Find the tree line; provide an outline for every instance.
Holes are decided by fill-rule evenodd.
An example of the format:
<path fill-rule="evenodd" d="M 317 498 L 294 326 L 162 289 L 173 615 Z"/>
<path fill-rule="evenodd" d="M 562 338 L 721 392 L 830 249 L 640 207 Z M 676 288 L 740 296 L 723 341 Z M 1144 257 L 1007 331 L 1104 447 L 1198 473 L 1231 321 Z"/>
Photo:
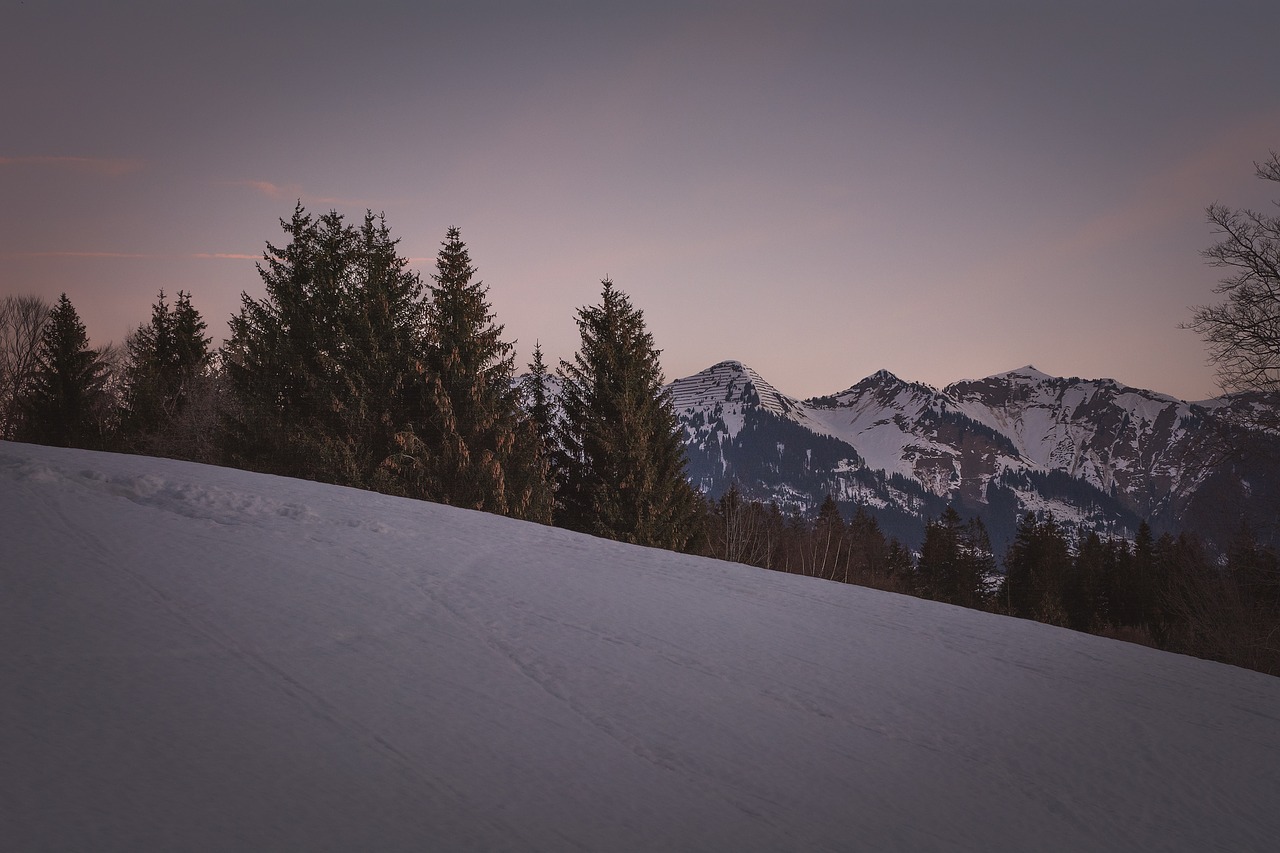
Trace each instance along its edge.
<path fill-rule="evenodd" d="M 1004 554 L 996 555 L 980 517 L 964 519 L 953 506 L 927 522 L 922 543 L 916 552 L 884 533 L 873 514 L 860 506 L 845 520 L 829 495 L 814 517 L 782 512 L 776 504 L 746 500 L 734 485 L 719 500 L 708 503 L 704 522 L 708 555 L 770 569 L 906 594 L 985 611 L 1034 620 L 1280 675 L 1280 558 L 1243 528 L 1222 556 L 1208 554 L 1195 536 L 1164 534 L 1156 538 L 1147 524 L 1142 522 L 1133 541 L 1081 530 L 1073 536 L 1048 513 L 1027 513 L 1020 520 L 1015 537 Z"/>
<path fill-rule="evenodd" d="M 286 238 L 279 246 L 268 242 L 258 269 L 265 291 L 260 299 L 243 292 L 225 344 L 216 350 L 190 294 L 180 291 L 172 304 L 161 291 L 148 321 L 129 334 L 124 347 L 90 348 L 85 326 L 65 293 L 52 307 L 33 297 L 7 297 L 0 312 L 0 437 L 38 443 L 168 456 L 367 489 L 548 523 L 636 544 L 682 550 L 695 548 L 700 534 L 701 500 L 685 478 L 682 434 L 665 390 L 656 347 L 638 307 L 606 278 L 599 303 L 576 312 L 582 345 L 572 360 L 562 361 L 552 377 L 537 347 L 526 379 L 515 382 L 514 343 L 506 339 L 458 229 L 449 228 L 427 281 L 410 268 L 384 218 L 368 213 L 355 225 L 334 211 L 314 217 L 299 204 L 281 226 Z"/>

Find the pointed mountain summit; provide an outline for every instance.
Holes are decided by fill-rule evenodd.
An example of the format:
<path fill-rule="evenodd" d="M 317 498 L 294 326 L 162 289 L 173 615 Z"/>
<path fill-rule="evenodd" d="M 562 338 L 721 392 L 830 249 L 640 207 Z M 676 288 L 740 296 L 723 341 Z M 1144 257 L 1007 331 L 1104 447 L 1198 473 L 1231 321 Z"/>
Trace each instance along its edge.
<path fill-rule="evenodd" d="M 798 409 L 798 402 L 784 395 L 751 368 L 736 360 L 727 360 L 716 364 L 692 376 L 676 380 L 667 386 L 677 414 L 691 414 L 698 411 L 709 413 L 739 415 L 745 407 L 758 407 L 780 417 L 786 417 Z"/>
<path fill-rule="evenodd" d="M 1050 375 L 1038 370 L 1032 365 L 1029 364 L 1024 366 L 992 375 L 985 378 L 989 380 L 1011 380 L 1017 378 L 1023 378 L 1038 381 L 1052 380 L 1059 378 Z"/>
<path fill-rule="evenodd" d="M 708 409 L 718 403 L 734 402 L 757 406 L 782 418 L 796 409 L 796 401 L 780 392 L 741 361 L 722 361 L 683 379 L 677 379 L 668 386 L 673 404 L 678 412 L 688 409 Z"/>

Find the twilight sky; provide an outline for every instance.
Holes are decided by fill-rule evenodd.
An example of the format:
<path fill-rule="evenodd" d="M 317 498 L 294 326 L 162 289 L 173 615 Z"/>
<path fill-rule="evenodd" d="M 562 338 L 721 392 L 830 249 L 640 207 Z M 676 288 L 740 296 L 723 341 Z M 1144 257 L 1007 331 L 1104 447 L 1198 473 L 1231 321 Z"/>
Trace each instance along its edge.
<path fill-rule="evenodd" d="M 383 213 L 414 267 L 428 274 L 447 227 L 458 225 L 523 366 L 537 338 L 553 363 L 576 349 L 575 308 L 596 301 L 606 274 L 643 309 L 671 380 L 731 357 L 748 363 L 785 393 L 801 397 L 839 391 L 879 368 L 938 386 L 1032 363 L 1049 374 L 1106 377 L 1195 400 L 1216 392 L 1199 337 L 1179 328 L 1221 275 L 1198 256 L 1213 239 L 1203 213 L 1210 201 L 1264 209 L 1277 196 L 1251 166 L 1280 145 L 1280 3 L 1267 2 L 752 2 L 78 3 L 0 1 L 0 293 L 69 294 L 97 343 L 121 339 L 148 316 L 157 291 L 189 290 L 219 341 L 242 292 L 263 293 L 254 264 L 298 199 L 315 213 L 334 208 L 356 222 L 367 208 Z"/>

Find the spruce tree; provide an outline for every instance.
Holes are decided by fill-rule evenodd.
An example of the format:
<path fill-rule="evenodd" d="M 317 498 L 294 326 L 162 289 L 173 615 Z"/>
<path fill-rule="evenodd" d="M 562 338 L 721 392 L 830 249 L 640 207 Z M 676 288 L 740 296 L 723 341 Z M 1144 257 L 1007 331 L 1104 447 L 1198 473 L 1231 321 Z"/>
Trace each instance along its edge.
<path fill-rule="evenodd" d="M 535 342 L 532 359 L 528 366 L 529 370 L 521 384 L 524 408 L 524 429 L 529 433 L 526 443 L 529 447 L 529 455 L 535 458 L 543 483 L 538 495 L 545 505 L 540 508 L 536 518 L 545 523 L 549 522 L 554 508 L 554 495 L 562 479 L 562 471 L 555 467 L 556 425 L 558 414 L 557 396 L 551 386 L 553 379 L 548 372 L 539 342 Z"/>
<path fill-rule="evenodd" d="M 554 446 L 555 434 L 555 409 L 548 386 L 550 378 L 542 353 L 540 342 L 536 342 L 526 376 L 522 379 L 522 390 L 527 413 L 535 428 L 543 447 L 549 449 Z"/>
<path fill-rule="evenodd" d="M 392 238 L 384 217 L 367 212 L 356 235 L 357 257 L 345 300 L 347 306 L 341 327 L 344 340 L 341 383 L 330 399 L 341 433 L 347 437 L 343 461 L 354 472 L 353 485 L 406 494 L 405 484 L 394 476 L 395 466 L 392 460 L 400 450 L 398 436 L 425 420 L 426 405 L 421 388 L 425 357 L 425 299 L 420 274 L 407 268 L 408 260 L 398 253 L 398 239 Z"/>
<path fill-rule="evenodd" d="M 44 328 L 33 374 L 20 396 L 20 425 L 17 432 L 19 440 L 47 445 L 96 449 L 104 446 L 107 366 L 100 352 L 89 348 L 86 328 L 64 292 L 49 315 Z"/>
<path fill-rule="evenodd" d="M 169 307 L 162 289 L 153 307 L 151 320 L 131 334 L 126 342 L 127 361 L 124 372 L 124 395 L 121 436 L 126 448 L 159 455 L 189 455 L 188 426 L 183 417 L 190 401 L 199 392 L 198 385 L 206 380 L 211 360 L 210 339 L 204 335 L 206 325 L 197 310 L 191 305 L 189 293 L 179 291 L 176 305 Z"/>
<path fill-rule="evenodd" d="M 1070 618 L 1064 603 L 1064 593 L 1071 581 L 1073 566 L 1067 538 L 1050 514 L 1038 520 L 1034 513 L 1027 513 L 1019 524 L 1013 541 L 1005 558 L 1005 576 L 999 596 L 1000 602 L 1011 615 L 1062 625 Z"/>
<path fill-rule="evenodd" d="M 850 574 L 854 581 L 873 585 L 882 584 L 888 573 L 888 544 L 876 518 L 867 512 L 865 507 L 859 503 L 848 526 L 850 565 Z"/>
<path fill-rule="evenodd" d="M 224 445 L 231 462 L 264 471 L 355 486 L 398 490 L 403 484 L 387 464 L 397 451 L 396 440 L 420 416 L 424 403 L 406 390 L 409 376 L 421 373 L 422 309 L 420 279 L 399 255 L 384 218 L 367 213 L 360 229 L 345 224 L 336 210 L 315 219 L 298 204 L 291 219 L 279 222 L 290 240 L 283 248 L 269 244 L 258 269 L 267 293 L 260 301 L 243 293 L 241 311 L 231 319 L 231 337 L 224 351 L 224 364 L 232 399 L 224 423 Z"/>
<path fill-rule="evenodd" d="M 413 461 L 413 472 L 425 496 L 448 504 L 545 522 L 550 520 L 551 496 L 544 453 L 539 450 L 537 427 L 522 414 L 519 387 L 514 385 L 514 345 L 502 339 L 503 326 L 495 323 L 484 283 L 474 279 L 475 270 L 458 228 L 450 228 L 440 249 L 426 310 L 423 386 L 427 415 L 416 435 L 403 438 L 404 448 Z"/>
<path fill-rule="evenodd" d="M 558 431 L 562 467 L 565 475 L 557 503 L 560 523 L 573 529 L 634 544 L 681 550 L 690 547 L 698 527 L 700 500 L 686 479 L 683 437 L 672 404 L 663 386 L 658 350 L 645 326 L 642 312 L 633 307 L 628 297 L 605 278 L 600 304 L 579 309 L 577 319 L 582 343 L 572 362 L 562 360 L 558 374 L 562 384 L 562 418 Z"/>
<path fill-rule="evenodd" d="M 986 588 L 988 576 L 994 572 L 995 562 L 987 532 L 980 519 L 976 517 L 965 523 L 953 506 L 948 506 L 939 520 L 927 523 L 917 573 L 920 594 L 926 597 L 967 607 L 980 608 L 987 604 L 988 596 Z"/>

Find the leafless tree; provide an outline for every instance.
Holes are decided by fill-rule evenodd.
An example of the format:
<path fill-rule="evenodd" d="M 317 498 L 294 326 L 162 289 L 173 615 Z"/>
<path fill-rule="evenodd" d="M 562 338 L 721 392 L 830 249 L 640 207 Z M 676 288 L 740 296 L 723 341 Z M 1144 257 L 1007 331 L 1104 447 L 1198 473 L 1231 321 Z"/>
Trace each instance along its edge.
<path fill-rule="evenodd" d="M 1245 209 L 1237 210 L 1215 203 L 1207 209 L 1207 217 L 1219 241 L 1202 253 L 1210 264 L 1230 271 L 1213 290 L 1227 298 L 1221 304 L 1196 307 L 1192 320 L 1184 325 L 1200 334 L 1205 340 L 1221 386 L 1226 393 L 1253 392 L 1272 392 L 1280 390 L 1280 217 Z M 1256 174 L 1261 179 L 1280 183 L 1280 154 L 1272 150 L 1269 160 L 1255 164 Z"/>
<path fill-rule="evenodd" d="M 20 392 L 33 373 L 44 327 L 51 308 L 50 303 L 37 296 L 6 296 L 0 303 L 0 438 L 11 438 L 16 425 L 17 405 Z"/>

